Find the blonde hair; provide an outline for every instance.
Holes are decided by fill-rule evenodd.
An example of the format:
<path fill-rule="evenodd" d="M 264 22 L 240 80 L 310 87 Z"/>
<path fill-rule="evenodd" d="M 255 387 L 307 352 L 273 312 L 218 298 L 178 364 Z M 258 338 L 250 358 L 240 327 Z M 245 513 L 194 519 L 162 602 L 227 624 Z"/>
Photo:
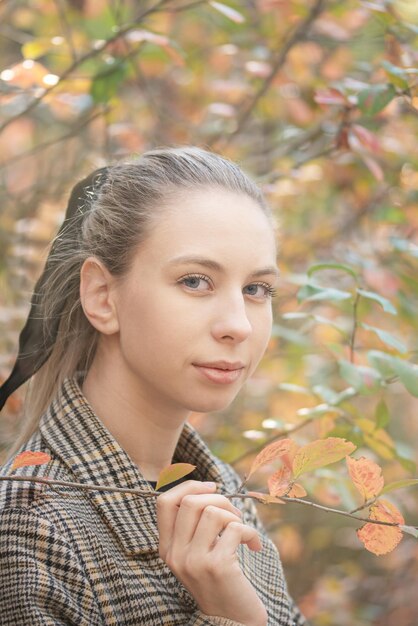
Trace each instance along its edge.
<path fill-rule="evenodd" d="M 164 202 L 174 198 L 182 191 L 213 187 L 247 195 L 258 203 L 269 218 L 270 212 L 260 190 L 237 165 L 218 155 L 195 147 L 153 149 L 134 160 L 109 167 L 103 184 L 90 195 L 89 205 L 75 234 L 56 239 L 49 255 L 54 268 L 47 280 L 42 295 L 42 313 L 44 333 L 48 334 L 49 321 L 59 319 L 58 334 L 51 353 L 47 360 L 31 379 L 26 396 L 20 433 L 9 452 L 10 459 L 38 428 L 40 417 L 58 394 L 65 378 L 74 376 L 76 372 L 87 373 L 95 354 L 99 335 L 86 318 L 80 303 L 80 270 L 86 258 L 96 256 L 114 276 L 122 277 L 128 271 L 136 249 L 147 235 L 155 219 L 164 209 Z"/>

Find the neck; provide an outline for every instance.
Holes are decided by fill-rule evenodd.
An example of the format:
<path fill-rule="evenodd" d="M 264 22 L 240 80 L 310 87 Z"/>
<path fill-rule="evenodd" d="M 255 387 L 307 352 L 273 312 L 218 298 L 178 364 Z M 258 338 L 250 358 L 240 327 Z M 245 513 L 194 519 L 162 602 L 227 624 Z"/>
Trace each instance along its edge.
<path fill-rule="evenodd" d="M 82 391 L 94 411 L 105 426 L 138 467 L 146 480 L 156 481 L 161 470 L 172 463 L 172 459 L 181 433 L 188 414 L 172 407 L 162 406 L 158 398 L 153 398 L 152 394 L 146 395 L 133 380 L 126 376 L 126 371 L 121 374 L 121 369 L 113 366 L 111 372 L 105 367 L 106 359 L 99 365 L 101 359 L 95 359 L 82 385 Z"/>

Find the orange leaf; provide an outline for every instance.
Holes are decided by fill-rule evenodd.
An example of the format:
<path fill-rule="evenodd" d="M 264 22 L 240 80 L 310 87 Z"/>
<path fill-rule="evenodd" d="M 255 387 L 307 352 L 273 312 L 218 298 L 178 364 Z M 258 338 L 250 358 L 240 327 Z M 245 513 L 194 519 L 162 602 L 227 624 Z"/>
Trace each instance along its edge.
<path fill-rule="evenodd" d="M 307 493 L 303 486 L 298 483 L 294 483 L 291 488 L 287 495 L 292 498 L 301 498 L 306 497 Z"/>
<path fill-rule="evenodd" d="M 178 463 L 169 465 L 160 472 L 156 486 L 156 490 L 181 478 L 187 475 L 193 471 L 197 467 L 191 464 L 185 463 Z"/>
<path fill-rule="evenodd" d="M 348 457 L 346 458 L 349 474 L 351 479 L 358 490 L 363 497 L 365 501 L 378 495 L 384 487 L 384 480 L 381 474 L 382 468 L 373 461 L 362 457 L 358 459 Z"/>
<path fill-rule="evenodd" d="M 248 475 L 248 478 L 259 468 L 264 465 L 271 462 L 275 459 L 279 458 L 288 453 L 292 450 L 293 441 L 289 439 L 283 439 L 272 443 L 265 447 L 256 457 L 253 462 Z"/>
<path fill-rule="evenodd" d="M 256 498 L 265 504 L 276 503 L 285 504 L 285 502 L 279 498 L 271 495 L 259 492 L 250 491 L 246 493 L 248 495 Z"/>
<path fill-rule="evenodd" d="M 366 549 L 379 556 L 391 552 L 399 543 L 402 538 L 402 532 L 400 528 L 396 526 L 382 526 L 375 524 L 366 523 L 357 533 L 359 538 L 363 543 Z M 399 510 L 390 502 L 382 498 L 371 507 L 370 519 L 397 523 L 403 525 L 405 520 Z"/>
<path fill-rule="evenodd" d="M 269 477 L 268 482 L 269 491 L 270 495 L 275 496 L 287 495 L 289 489 L 289 485 L 292 478 L 292 472 L 288 467 L 284 466 L 279 469 L 279 470 Z"/>
<path fill-rule="evenodd" d="M 297 452 L 300 448 L 300 446 L 294 441 L 289 439 L 290 444 L 289 445 L 289 451 L 282 456 L 281 459 L 285 466 L 291 471 L 292 471 L 293 463 L 294 458 Z"/>
<path fill-rule="evenodd" d="M 48 454 L 41 452 L 25 451 L 16 456 L 11 467 L 12 470 L 21 467 L 38 465 L 42 465 L 47 463 L 52 459 Z"/>
<path fill-rule="evenodd" d="M 356 447 L 354 444 L 341 438 L 333 437 L 314 441 L 300 448 L 296 454 L 293 461 L 293 469 L 294 477 L 297 477 L 303 473 L 309 472 L 340 460 L 351 453 Z"/>
<path fill-rule="evenodd" d="M 269 492 L 271 496 L 305 497 L 307 493 L 301 485 L 297 483 L 291 484 L 292 478 L 292 472 L 287 466 L 283 466 L 268 479 Z"/>

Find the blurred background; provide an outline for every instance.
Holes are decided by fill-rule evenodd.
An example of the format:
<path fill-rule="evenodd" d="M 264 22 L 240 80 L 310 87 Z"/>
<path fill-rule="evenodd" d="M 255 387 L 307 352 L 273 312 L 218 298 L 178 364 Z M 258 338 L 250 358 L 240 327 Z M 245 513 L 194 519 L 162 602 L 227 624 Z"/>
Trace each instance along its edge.
<path fill-rule="evenodd" d="M 344 437 L 357 445 L 355 457 L 365 456 L 381 465 L 386 482 L 417 476 L 418 410 L 417 336 L 418 288 L 418 5 L 416 0 L 226 0 L 222 2 L 199 0 L 0 0 L 0 381 L 7 377 L 16 354 L 18 334 L 28 311 L 32 289 L 47 254 L 48 245 L 62 219 L 71 186 L 91 170 L 157 146 L 194 144 L 214 150 L 236 161 L 261 185 L 277 217 L 282 281 L 274 303 L 275 321 L 269 352 L 257 372 L 228 411 L 211 415 L 192 415 L 192 421 L 218 456 L 232 463 L 241 475 L 247 473 L 255 453 L 274 438 L 291 436 L 299 445 L 328 436 Z M 380 558 L 366 551 L 355 534 L 359 522 L 296 504 L 258 506 L 264 522 L 280 550 L 292 594 L 314 626 L 418 626 L 418 539 L 407 535 L 393 552 Z M 341 462 L 308 475 L 302 481 L 311 501 L 350 511 L 361 504 Z M 0 420 L 0 456 L 15 436 L 25 390 L 10 398 Z M 389 494 L 409 525 L 418 525 L 417 487 Z M 276 467 L 267 466 L 251 478 L 251 488 L 265 492 L 267 479 Z"/>

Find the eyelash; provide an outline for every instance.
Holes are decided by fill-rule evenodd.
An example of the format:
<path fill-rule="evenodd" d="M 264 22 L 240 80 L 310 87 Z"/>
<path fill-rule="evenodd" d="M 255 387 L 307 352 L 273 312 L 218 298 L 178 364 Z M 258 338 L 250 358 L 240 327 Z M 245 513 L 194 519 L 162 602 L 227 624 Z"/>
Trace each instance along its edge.
<path fill-rule="evenodd" d="M 266 290 L 266 298 L 273 298 L 277 295 L 277 291 L 272 286 L 267 283 L 263 282 L 258 282 L 254 283 L 250 284 L 264 287 Z M 201 274 L 187 274 L 178 280 L 177 283 L 181 284 L 185 284 L 185 280 L 194 278 L 201 279 L 207 281 L 210 285 L 212 282 L 208 276 Z"/>

